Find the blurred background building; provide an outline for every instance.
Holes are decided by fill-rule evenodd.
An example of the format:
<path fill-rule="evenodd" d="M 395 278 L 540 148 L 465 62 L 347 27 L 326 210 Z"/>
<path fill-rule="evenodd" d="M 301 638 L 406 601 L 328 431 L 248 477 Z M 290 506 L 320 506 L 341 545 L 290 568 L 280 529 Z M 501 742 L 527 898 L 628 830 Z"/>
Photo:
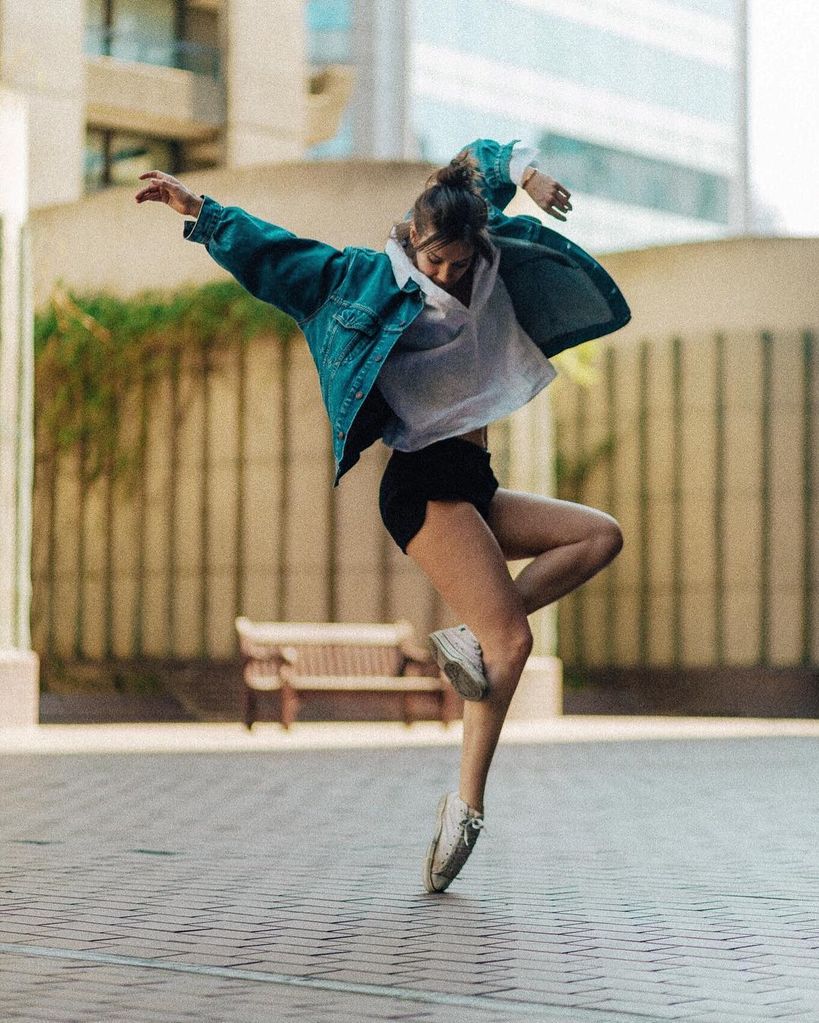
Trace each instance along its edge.
<path fill-rule="evenodd" d="M 172 173 L 301 159 L 362 158 L 446 161 L 464 142 L 476 137 L 518 138 L 542 150 L 547 169 L 570 185 L 585 214 L 574 235 L 587 248 L 602 250 L 744 233 L 748 215 L 746 77 L 747 10 L 745 0 L 577 0 L 569 5 L 552 0 L 300 0 L 63 0 L 58 21 L 49 0 L 1 0 L 0 80 L 28 100 L 31 140 L 31 207 L 72 200 L 107 186 L 133 182 L 141 171 L 159 166 Z"/>
<path fill-rule="evenodd" d="M 135 182 L 141 172 L 158 166 L 176 174 L 211 167 L 236 167 L 300 159 L 306 150 L 333 132 L 349 94 L 350 70 L 324 67 L 314 76 L 305 59 L 305 16 L 303 0 L 279 0 L 269 3 L 241 0 L 61 0 L 58 18 L 52 0 L 0 0 L 0 83 L 26 100 L 30 138 L 30 200 L 32 209 L 73 200 L 107 187 Z"/>
<path fill-rule="evenodd" d="M 549 0 L 419 0 L 388 4 L 378 0 L 307 0 L 308 55 L 314 66 L 346 64 L 355 70 L 355 89 L 337 136 L 311 149 L 314 157 L 416 158 L 443 163 L 466 141 L 476 137 L 517 138 L 540 149 L 553 176 L 569 183 L 585 215 L 572 236 L 589 248 L 601 250 L 741 234 L 747 229 L 748 207 L 746 78 L 747 10 L 743 0 L 578 0 L 570 4 Z"/>

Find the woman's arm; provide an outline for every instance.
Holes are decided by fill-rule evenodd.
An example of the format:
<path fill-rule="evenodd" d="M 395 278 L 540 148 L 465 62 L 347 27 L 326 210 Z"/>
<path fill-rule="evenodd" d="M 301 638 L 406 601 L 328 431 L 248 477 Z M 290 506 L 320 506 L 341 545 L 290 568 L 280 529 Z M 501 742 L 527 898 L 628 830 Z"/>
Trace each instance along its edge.
<path fill-rule="evenodd" d="M 180 214 L 198 219 L 186 222 L 184 231 L 186 239 L 203 244 L 217 263 L 229 272 L 253 295 L 274 305 L 301 323 L 310 318 L 323 304 L 344 276 L 348 265 L 344 254 L 333 247 L 317 241 L 301 238 L 282 228 L 254 217 L 237 207 L 224 207 L 210 198 L 195 195 L 175 178 L 160 171 L 150 171 L 140 177 L 150 182 L 136 194 L 136 202 L 156 201 L 164 203 Z"/>
<path fill-rule="evenodd" d="M 480 139 L 469 144 L 467 148 L 477 160 L 482 178 L 482 192 L 490 206 L 503 211 L 514 196 L 517 184 L 521 186 L 546 213 L 562 221 L 566 220 L 565 213 L 571 211 L 570 194 L 561 184 L 538 169 L 536 161 L 537 151 L 519 145 L 518 139 L 503 145 L 492 140 Z"/>

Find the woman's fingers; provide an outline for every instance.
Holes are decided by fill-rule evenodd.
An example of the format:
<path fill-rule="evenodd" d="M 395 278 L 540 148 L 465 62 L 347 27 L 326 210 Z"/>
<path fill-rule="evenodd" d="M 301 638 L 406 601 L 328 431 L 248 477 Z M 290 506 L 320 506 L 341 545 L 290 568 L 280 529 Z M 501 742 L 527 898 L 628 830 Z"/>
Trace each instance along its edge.
<path fill-rule="evenodd" d="M 153 170 L 139 174 L 139 180 L 151 180 L 152 183 L 143 188 L 136 194 L 135 198 L 138 203 L 146 201 L 168 201 L 167 192 L 163 192 L 162 183 L 168 176 L 157 170 Z"/>
<path fill-rule="evenodd" d="M 172 176 L 164 172 L 157 170 L 150 170 L 139 175 L 140 180 L 152 178 L 153 179 L 157 179 L 158 181 L 173 182 L 178 181 Z"/>
<path fill-rule="evenodd" d="M 173 177 L 160 171 L 153 170 L 140 175 L 140 180 L 149 180 L 150 184 L 140 190 L 135 197 L 137 202 L 153 201 L 162 202 L 174 208 L 178 205 L 174 200 L 182 194 L 183 186 Z"/>
<path fill-rule="evenodd" d="M 157 185 L 142 188 L 135 196 L 137 202 L 152 201 L 159 201 L 168 202 L 169 196 L 166 190 Z"/>
<path fill-rule="evenodd" d="M 559 183 L 550 178 L 550 198 L 549 205 L 554 206 L 564 211 L 568 211 L 572 209 L 569 191 Z"/>
<path fill-rule="evenodd" d="M 197 198 L 180 182 L 172 176 L 163 172 L 154 170 L 146 172 L 140 175 L 140 180 L 147 180 L 151 182 L 138 191 L 135 196 L 136 203 L 142 203 L 148 201 L 161 202 L 182 215 L 197 215 L 203 201 Z"/>
<path fill-rule="evenodd" d="M 565 215 L 573 209 L 570 200 L 570 193 L 567 189 L 554 179 L 541 173 L 533 181 L 534 187 L 528 187 L 527 191 L 540 207 L 545 212 L 556 219 L 563 221 L 567 219 Z"/>

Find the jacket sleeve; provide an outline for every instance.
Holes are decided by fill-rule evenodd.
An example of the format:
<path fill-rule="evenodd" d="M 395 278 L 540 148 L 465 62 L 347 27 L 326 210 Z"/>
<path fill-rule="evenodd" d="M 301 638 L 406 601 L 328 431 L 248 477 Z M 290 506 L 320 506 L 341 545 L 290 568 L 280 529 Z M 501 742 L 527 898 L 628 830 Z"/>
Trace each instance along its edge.
<path fill-rule="evenodd" d="M 223 207 L 207 195 L 196 221 L 187 221 L 184 226 L 184 238 L 203 244 L 211 256 L 254 296 L 277 307 L 300 323 L 310 318 L 323 304 L 344 276 L 347 266 L 345 254 L 324 243 L 299 237 L 285 229 L 261 220 L 236 207 Z"/>
<path fill-rule="evenodd" d="M 481 192 L 491 208 L 503 211 L 515 195 L 517 186 L 510 176 L 509 168 L 514 148 L 519 140 L 514 140 L 504 145 L 492 140 L 479 139 L 472 142 L 466 147 L 477 161 L 482 180 L 480 184 Z"/>

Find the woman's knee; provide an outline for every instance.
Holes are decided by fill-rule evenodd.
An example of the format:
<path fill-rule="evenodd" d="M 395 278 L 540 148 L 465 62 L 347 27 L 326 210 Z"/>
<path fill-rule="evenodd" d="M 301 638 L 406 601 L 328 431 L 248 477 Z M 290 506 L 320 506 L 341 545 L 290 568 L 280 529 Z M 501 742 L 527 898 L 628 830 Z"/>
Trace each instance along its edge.
<path fill-rule="evenodd" d="M 619 524 L 612 516 L 601 512 L 591 539 L 591 545 L 594 552 L 595 560 L 598 569 L 605 567 L 619 554 L 622 549 L 624 540 L 622 530 Z"/>
<path fill-rule="evenodd" d="M 533 635 L 525 614 L 521 614 L 496 625 L 488 636 L 482 637 L 482 646 L 485 660 L 505 675 L 514 675 L 523 669 L 533 647 Z"/>

